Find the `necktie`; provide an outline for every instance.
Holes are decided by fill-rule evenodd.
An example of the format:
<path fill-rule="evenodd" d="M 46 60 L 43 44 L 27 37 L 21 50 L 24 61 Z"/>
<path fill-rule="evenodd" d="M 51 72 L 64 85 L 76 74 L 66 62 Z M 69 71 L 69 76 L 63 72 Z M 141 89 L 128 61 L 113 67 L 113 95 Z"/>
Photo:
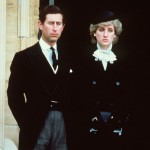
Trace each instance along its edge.
<path fill-rule="evenodd" d="M 49 48 L 52 50 L 52 58 L 53 64 L 53 68 L 56 69 L 57 63 L 56 55 L 53 47 Z"/>

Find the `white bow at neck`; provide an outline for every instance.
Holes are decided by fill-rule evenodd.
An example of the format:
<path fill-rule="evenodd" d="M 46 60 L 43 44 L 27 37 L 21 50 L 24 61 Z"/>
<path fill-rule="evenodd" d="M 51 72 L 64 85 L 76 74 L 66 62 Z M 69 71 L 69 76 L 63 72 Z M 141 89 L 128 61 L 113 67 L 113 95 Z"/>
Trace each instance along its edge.
<path fill-rule="evenodd" d="M 112 47 L 112 43 L 108 48 L 109 49 L 103 50 L 98 43 L 97 44 L 97 49 L 98 50 L 94 51 L 93 56 L 95 57 L 95 61 L 100 61 L 104 60 L 108 62 L 112 63 L 117 60 L 116 55 L 111 51 Z"/>

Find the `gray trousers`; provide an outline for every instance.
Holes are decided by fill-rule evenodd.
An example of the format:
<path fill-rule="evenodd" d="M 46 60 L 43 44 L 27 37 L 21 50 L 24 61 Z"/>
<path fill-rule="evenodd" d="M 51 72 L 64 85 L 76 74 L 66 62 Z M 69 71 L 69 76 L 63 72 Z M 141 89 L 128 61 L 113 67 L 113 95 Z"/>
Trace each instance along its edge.
<path fill-rule="evenodd" d="M 50 111 L 45 122 L 45 125 L 42 130 L 38 137 L 37 144 L 35 146 L 34 150 L 67 150 L 66 135 L 65 127 L 64 122 L 63 116 L 61 112 L 59 111 Z"/>

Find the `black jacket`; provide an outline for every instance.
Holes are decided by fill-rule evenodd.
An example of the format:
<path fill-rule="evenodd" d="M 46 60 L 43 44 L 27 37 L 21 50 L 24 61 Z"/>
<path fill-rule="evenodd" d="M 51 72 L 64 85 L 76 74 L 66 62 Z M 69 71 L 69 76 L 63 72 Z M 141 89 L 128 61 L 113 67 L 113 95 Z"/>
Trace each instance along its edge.
<path fill-rule="evenodd" d="M 118 149 L 121 145 L 121 150 L 131 148 L 132 144 L 132 138 L 134 134 L 134 128 L 132 131 L 134 116 L 134 103 L 135 99 L 134 90 L 134 82 L 133 78 L 134 74 L 134 69 L 130 60 L 128 56 L 122 51 L 118 48 L 114 46 L 112 51 L 114 52 L 117 57 L 117 61 L 112 64 L 108 63 L 107 69 L 108 70 L 104 71 L 101 61 L 95 61 L 95 59 L 92 55 L 97 48 L 94 46 L 85 50 L 85 55 L 79 64 L 78 69 L 78 74 L 76 80 L 76 86 L 78 90 L 76 90 L 74 98 L 79 101 L 76 104 L 78 117 L 76 119 L 76 124 L 78 124 L 78 130 L 75 132 L 80 134 L 77 142 L 81 146 L 76 149 L 90 149 L 97 150 L 102 149 L 106 150 L 111 148 Z M 110 113 L 110 115 L 106 121 L 102 113 L 105 112 Z M 98 131 L 96 132 L 92 132 L 93 129 Z M 120 130 L 120 134 L 115 132 Z M 94 121 L 91 120 L 95 117 Z"/>
<path fill-rule="evenodd" d="M 41 49 L 39 43 L 38 43 L 26 49 L 15 54 L 14 58 L 11 65 L 11 72 L 9 80 L 7 94 L 8 92 L 8 103 L 11 110 L 20 128 L 19 150 L 31 150 L 33 147 L 40 131 L 44 123 L 44 121 L 47 115 L 48 111 L 50 111 L 51 100 L 55 100 L 60 101 L 62 108 L 62 113 L 65 108 L 63 104 L 65 100 L 66 89 L 68 85 L 70 78 L 70 66 L 67 60 L 62 54 L 62 49 L 59 47 L 57 48 L 61 50 L 59 53 L 59 66 L 57 74 L 54 74 Z"/>

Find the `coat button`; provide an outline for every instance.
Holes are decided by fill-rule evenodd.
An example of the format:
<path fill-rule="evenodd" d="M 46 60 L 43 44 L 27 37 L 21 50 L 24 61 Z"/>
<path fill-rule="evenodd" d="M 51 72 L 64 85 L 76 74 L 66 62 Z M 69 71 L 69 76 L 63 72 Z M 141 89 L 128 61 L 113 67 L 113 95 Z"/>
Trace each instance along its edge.
<path fill-rule="evenodd" d="M 92 84 L 95 85 L 96 85 L 96 81 L 92 81 Z"/>
<path fill-rule="evenodd" d="M 119 86 L 120 84 L 119 80 L 118 82 L 117 80 L 116 85 Z"/>

